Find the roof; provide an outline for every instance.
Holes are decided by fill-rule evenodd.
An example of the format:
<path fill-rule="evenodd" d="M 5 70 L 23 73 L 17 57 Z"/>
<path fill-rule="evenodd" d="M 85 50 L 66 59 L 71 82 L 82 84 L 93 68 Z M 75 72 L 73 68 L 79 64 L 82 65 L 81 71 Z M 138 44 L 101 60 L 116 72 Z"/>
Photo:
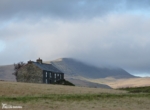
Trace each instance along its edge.
<path fill-rule="evenodd" d="M 34 64 L 40 68 L 41 69 L 46 71 L 50 71 L 59 73 L 63 73 L 51 64 L 47 64 L 35 62 L 32 63 Z"/>

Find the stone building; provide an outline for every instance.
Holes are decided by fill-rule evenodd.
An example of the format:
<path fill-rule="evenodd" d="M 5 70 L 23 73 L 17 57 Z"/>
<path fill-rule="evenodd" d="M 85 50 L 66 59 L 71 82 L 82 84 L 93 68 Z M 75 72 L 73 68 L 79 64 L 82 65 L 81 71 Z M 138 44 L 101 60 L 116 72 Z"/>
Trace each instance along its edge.
<path fill-rule="evenodd" d="M 17 76 L 16 78 L 18 82 L 24 82 L 39 83 L 48 83 L 46 84 L 56 83 L 57 81 L 64 80 L 64 73 L 63 73 L 51 64 L 46 64 L 41 61 L 43 60 L 39 58 L 36 62 L 30 61 L 28 61 L 28 63 L 22 67 L 17 71 Z"/>

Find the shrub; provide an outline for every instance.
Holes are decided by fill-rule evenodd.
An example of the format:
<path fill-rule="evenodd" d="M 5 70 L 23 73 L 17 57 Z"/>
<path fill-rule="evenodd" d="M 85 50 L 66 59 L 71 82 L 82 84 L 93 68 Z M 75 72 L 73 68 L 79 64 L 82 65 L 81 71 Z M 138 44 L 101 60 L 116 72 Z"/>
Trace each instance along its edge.
<path fill-rule="evenodd" d="M 75 86 L 74 84 L 64 79 L 60 80 L 53 84 L 60 84 L 64 85 Z"/>

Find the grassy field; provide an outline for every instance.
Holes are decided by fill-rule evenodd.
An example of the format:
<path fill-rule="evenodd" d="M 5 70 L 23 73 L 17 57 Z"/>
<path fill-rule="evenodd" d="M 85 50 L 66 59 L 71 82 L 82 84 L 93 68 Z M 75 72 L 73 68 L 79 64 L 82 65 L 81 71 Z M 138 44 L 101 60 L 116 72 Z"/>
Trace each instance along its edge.
<path fill-rule="evenodd" d="M 21 106 L 24 107 L 20 110 L 149 110 L 150 108 L 150 94 L 148 93 L 129 93 L 128 91 L 122 90 L 105 89 L 95 88 L 78 87 L 66 86 L 55 85 L 37 84 L 26 83 L 8 82 L 0 81 L 0 104 L 5 103 L 9 105 L 17 106 Z M 2 109 L 2 105 L 0 105 L 0 109 Z"/>

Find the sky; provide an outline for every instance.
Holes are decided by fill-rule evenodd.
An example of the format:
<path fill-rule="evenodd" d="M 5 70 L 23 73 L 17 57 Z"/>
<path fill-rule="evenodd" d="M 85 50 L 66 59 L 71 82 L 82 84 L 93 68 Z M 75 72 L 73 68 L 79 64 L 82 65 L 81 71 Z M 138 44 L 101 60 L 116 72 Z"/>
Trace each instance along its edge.
<path fill-rule="evenodd" d="M 150 0 L 0 0 L 0 65 L 4 65 L 16 63 L 20 61 L 28 62 L 26 61 L 30 60 L 34 61 L 39 57 L 46 61 L 54 60 L 60 58 L 74 58 L 87 63 L 98 66 L 98 67 L 106 65 L 112 67 L 120 67 L 124 69 L 130 73 L 135 75 L 146 76 L 150 76 L 150 8 Z"/>

